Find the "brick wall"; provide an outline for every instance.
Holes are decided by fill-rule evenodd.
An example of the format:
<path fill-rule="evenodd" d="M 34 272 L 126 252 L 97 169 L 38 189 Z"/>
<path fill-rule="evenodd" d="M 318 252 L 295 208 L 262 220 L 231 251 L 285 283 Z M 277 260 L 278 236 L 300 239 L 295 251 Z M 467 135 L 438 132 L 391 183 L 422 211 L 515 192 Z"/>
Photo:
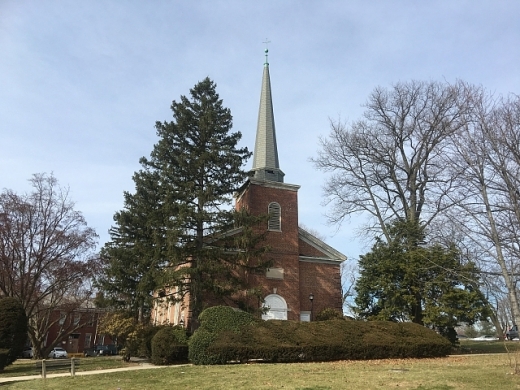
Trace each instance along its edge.
<path fill-rule="evenodd" d="M 266 241 L 272 250 L 267 254 L 273 261 L 273 267 L 284 269 L 284 279 L 269 279 L 264 275 L 253 275 L 254 285 L 261 285 L 265 296 L 275 293 L 283 297 L 288 304 L 288 320 L 300 320 L 300 311 L 311 311 L 311 304 L 309 298 L 310 293 L 314 294 L 313 309 L 313 316 L 325 308 L 331 308 L 342 309 L 342 301 L 340 271 L 340 265 L 315 262 L 300 261 L 299 256 L 320 257 L 327 257 L 323 252 L 298 239 L 298 203 L 296 187 L 279 183 L 273 185 L 249 182 L 238 199 L 236 205 L 237 209 L 244 207 L 253 215 L 267 214 L 269 202 L 278 202 L 281 207 L 281 231 L 268 231 Z"/>
<path fill-rule="evenodd" d="M 271 249 L 267 256 L 272 260 L 274 268 L 284 268 L 284 280 L 269 279 L 262 275 L 255 275 L 253 279 L 255 285 L 262 285 L 264 296 L 275 293 L 283 297 L 288 305 L 288 320 L 299 320 L 300 311 L 299 274 L 298 217 L 298 205 L 297 192 L 292 185 L 285 189 L 283 183 L 278 183 L 273 186 L 250 183 L 236 204 L 237 209 L 244 207 L 253 215 L 267 214 L 269 204 L 274 201 L 280 205 L 281 213 L 281 231 L 267 231 L 266 242 Z"/>
<path fill-rule="evenodd" d="M 300 264 L 300 298 L 302 310 L 310 311 L 311 307 L 309 296 L 312 292 L 314 296 L 313 305 L 313 317 L 322 310 L 326 308 L 334 308 L 342 311 L 341 279 L 340 278 L 340 266 L 335 264 L 312 263 L 302 261 Z"/>

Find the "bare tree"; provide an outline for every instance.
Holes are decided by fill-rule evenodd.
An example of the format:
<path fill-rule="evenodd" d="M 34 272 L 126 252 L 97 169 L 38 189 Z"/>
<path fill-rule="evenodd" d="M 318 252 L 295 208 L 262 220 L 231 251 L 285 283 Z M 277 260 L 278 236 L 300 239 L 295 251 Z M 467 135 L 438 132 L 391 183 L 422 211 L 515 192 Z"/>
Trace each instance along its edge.
<path fill-rule="evenodd" d="M 353 299 L 355 298 L 355 286 L 356 280 L 359 275 L 359 268 L 357 262 L 349 261 L 347 260 L 341 264 L 342 295 L 343 307 L 343 312 L 347 315 L 352 317 L 356 316 L 356 315 L 353 309 L 354 305 Z"/>
<path fill-rule="evenodd" d="M 473 119 L 464 130 L 453 140 L 458 150 L 451 163 L 460 172 L 461 190 L 450 195 L 457 206 L 456 213 L 460 228 L 482 251 L 481 262 L 487 262 L 498 267 L 506 288 L 514 322 L 520 324 L 520 302 L 517 290 L 517 280 L 520 273 L 519 251 L 520 245 L 520 164 L 520 100 L 517 96 L 506 99 L 496 99 L 482 92 L 473 96 Z"/>
<path fill-rule="evenodd" d="M 401 219 L 416 221 L 429 225 L 447 209 L 453 205 L 447 195 L 452 189 L 454 182 L 451 172 L 446 172 L 444 155 L 450 146 L 450 136 L 462 129 L 466 125 L 468 108 L 466 95 L 460 92 L 467 87 L 460 81 L 452 85 L 445 83 L 412 81 L 407 83 L 398 83 L 389 90 L 377 87 L 370 96 L 366 104 L 365 118 L 350 125 L 331 121 L 331 132 L 328 138 L 321 139 L 317 158 L 311 160 L 319 170 L 331 173 L 324 187 L 327 203 L 334 204 L 328 216 L 331 223 L 340 223 L 354 213 L 364 213 L 373 216 L 368 229 L 373 233 L 382 231 L 388 241 L 389 237 L 387 226 L 391 220 Z"/>
<path fill-rule="evenodd" d="M 19 195 L 10 190 L 4 190 L 0 195 L 0 290 L 2 295 L 16 297 L 21 301 L 29 320 L 29 336 L 34 347 L 36 358 L 46 356 L 53 346 L 65 339 L 73 330 L 82 325 L 85 318 L 78 317 L 77 309 L 83 305 L 91 294 L 88 283 L 95 268 L 95 258 L 93 254 L 97 237 L 93 229 L 88 227 L 81 213 L 74 209 L 74 203 L 70 201 L 67 189 L 60 187 L 54 175 L 36 174 L 31 180 L 33 192 Z M 55 339 L 46 339 L 50 328 L 55 322 L 61 326 Z"/>

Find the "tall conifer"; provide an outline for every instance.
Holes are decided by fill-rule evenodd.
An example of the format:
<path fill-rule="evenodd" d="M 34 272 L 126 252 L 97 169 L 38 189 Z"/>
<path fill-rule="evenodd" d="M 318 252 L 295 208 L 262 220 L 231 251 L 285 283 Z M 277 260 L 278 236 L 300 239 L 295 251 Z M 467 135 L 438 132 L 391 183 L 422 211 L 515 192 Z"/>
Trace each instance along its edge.
<path fill-rule="evenodd" d="M 251 226 L 257 219 L 233 210 L 231 206 L 233 193 L 245 182 L 247 175 L 242 168 L 251 154 L 247 148 L 238 148 L 241 132 L 231 132 L 232 118 L 229 108 L 224 108 L 214 82 L 207 78 L 190 90 L 190 98 L 181 95 L 180 102 L 172 102 L 173 121 L 155 123 L 159 140 L 154 146 L 149 158 L 140 158 L 142 169 L 135 173 L 136 195 L 125 194 L 125 210 L 115 215 L 117 227 L 112 230 L 112 242 L 105 247 L 105 256 L 116 258 L 118 272 L 122 274 L 131 272 L 128 266 L 138 266 L 142 271 L 129 276 L 140 278 L 136 288 L 142 287 L 142 299 L 160 286 L 166 286 L 170 299 L 179 300 L 188 293 L 194 321 L 206 303 L 235 300 L 245 308 L 256 290 L 247 284 L 247 274 L 256 267 L 265 268 L 266 263 L 258 260 L 258 253 L 266 249 L 258 245 L 261 238 L 253 234 Z M 125 253 L 131 253 L 125 264 L 124 257 L 116 252 L 122 248 Z"/>

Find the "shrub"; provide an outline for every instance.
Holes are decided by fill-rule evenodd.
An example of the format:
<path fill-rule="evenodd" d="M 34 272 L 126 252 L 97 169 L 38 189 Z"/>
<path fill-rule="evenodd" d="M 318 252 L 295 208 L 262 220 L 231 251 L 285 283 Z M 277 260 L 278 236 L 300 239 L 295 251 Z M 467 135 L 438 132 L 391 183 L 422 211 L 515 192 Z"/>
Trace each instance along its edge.
<path fill-rule="evenodd" d="M 0 349 L 0 373 L 8 364 L 9 356 L 10 352 L 9 349 L 1 348 Z"/>
<path fill-rule="evenodd" d="M 447 355 L 451 350 L 451 345 L 445 338 L 422 326 L 411 323 L 398 323 L 378 321 L 369 322 L 337 320 L 306 322 L 280 321 L 251 322 L 240 327 L 239 331 L 222 330 L 213 333 L 203 329 L 197 341 L 204 346 L 198 351 L 197 360 L 191 360 L 196 364 L 224 364 L 231 361 L 246 361 L 252 359 L 262 359 L 274 362 L 320 361 L 351 359 L 413 358 L 422 357 L 437 357 Z M 192 344 L 190 340 L 190 359 Z M 197 336 L 198 330 L 193 337 Z"/>
<path fill-rule="evenodd" d="M 255 321 L 254 317 L 249 313 L 237 310 L 234 309 L 228 306 L 215 306 L 204 310 L 199 317 L 200 327 L 212 332 L 217 332 L 225 330 L 231 330 L 238 331 L 243 326 L 251 323 Z"/>
<path fill-rule="evenodd" d="M 24 310 L 19 300 L 12 297 L 0 298 L 0 372 L 6 366 L 11 364 L 20 355 L 27 340 L 27 331 L 28 321 Z"/>
<path fill-rule="evenodd" d="M 344 319 L 343 313 L 339 310 L 332 308 L 326 308 L 319 312 L 316 316 L 316 320 L 319 321 L 325 321 L 335 319 Z"/>
<path fill-rule="evenodd" d="M 136 339 L 134 343 L 131 343 L 134 348 L 133 355 L 140 357 L 147 358 L 151 358 L 152 354 L 152 341 L 156 334 L 166 327 L 162 326 L 155 326 L 149 324 L 143 325 L 137 327 L 136 334 Z"/>
<path fill-rule="evenodd" d="M 160 365 L 166 365 L 181 361 L 186 361 L 188 357 L 188 348 L 186 331 L 182 328 L 178 327 L 162 327 L 154 336 L 151 343 L 151 360 L 153 364 Z"/>
<path fill-rule="evenodd" d="M 189 344 L 189 360 L 195 364 L 224 364 L 230 355 L 231 351 L 222 356 L 221 350 L 215 354 L 210 348 L 219 334 L 238 333 L 245 326 L 255 322 L 254 318 L 251 314 L 244 312 L 235 310 L 227 306 L 216 306 L 204 310 L 199 316 L 200 328 L 190 337 Z"/>

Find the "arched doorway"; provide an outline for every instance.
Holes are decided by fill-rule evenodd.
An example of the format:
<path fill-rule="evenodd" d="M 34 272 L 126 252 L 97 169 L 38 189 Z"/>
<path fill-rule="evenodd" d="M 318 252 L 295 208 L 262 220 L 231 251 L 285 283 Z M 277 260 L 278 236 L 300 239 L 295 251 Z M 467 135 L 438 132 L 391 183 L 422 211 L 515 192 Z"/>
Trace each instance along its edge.
<path fill-rule="evenodd" d="M 282 297 L 277 294 L 271 294 L 265 297 L 263 307 L 266 307 L 270 309 L 266 313 L 262 315 L 262 320 L 274 320 L 272 319 L 281 320 L 287 320 L 287 304 L 283 297 Z"/>

